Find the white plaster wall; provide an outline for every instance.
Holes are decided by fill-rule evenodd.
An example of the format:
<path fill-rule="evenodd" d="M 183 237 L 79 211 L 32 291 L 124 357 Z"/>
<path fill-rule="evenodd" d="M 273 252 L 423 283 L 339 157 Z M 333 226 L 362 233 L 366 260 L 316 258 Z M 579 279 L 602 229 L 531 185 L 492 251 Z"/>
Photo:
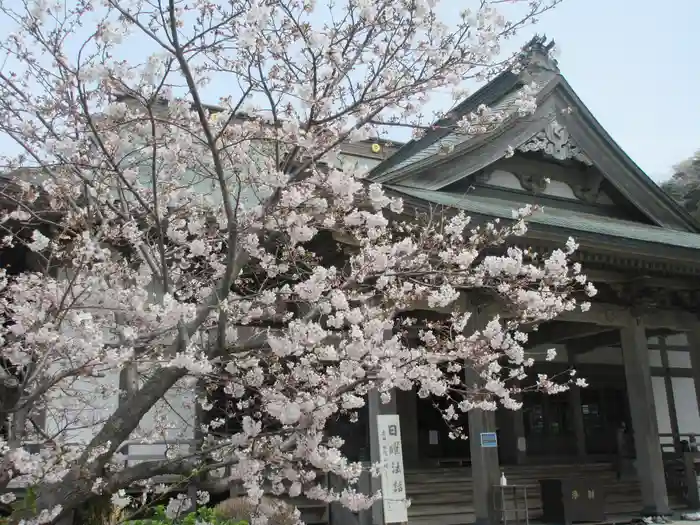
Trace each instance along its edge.
<path fill-rule="evenodd" d="M 663 377 L 652 377 L 651 380 L 658 427 L 659 434 L 671 434 L 671 428 L 670 417 L 668 407 L 667 393 Z M 660 440 L 661 444 L 669 444 L 673 442 L 672 437 L 661 437 Z"/>
<path fill-rule="evenodd" d="M 669 368 L 691 369 L 692 367 L 690 355 L 689 351 L 672 351 L 667 351 L 668 362 Z"/>
<path fill-rule="evenodd" d="M 118 406 L 118 396 L 115 391 L 119 384 L 119 370 L 111 370 L 99 378 L 79 379 L 71 385 L 71 392 L 77 390 L 82 396 L 68 395 L 59 395 L 48 404 L 46 415 L 46 430 L 50 435 L 59 434 L 61 440 L 70 443 L 88 443 Z M 195 404 L 194 386 L 187 382 L 178 384 L 169 391 L 162 400 L 145 415 L 136 431 L 131 435 L 130 442 L 148 440 L 145 444 L 130 445 L 129 454 L 164 454 L 166 447 L 162 445 L 154 445 L 149 441 L 161 441 L 178 442 L 191 440 L 194 436 Z M 111 394 L 103 398 L 100 393 L 101 389 Z"/>
<path fill-rule="evenodd" d="M 687 334 L 683 332 L 678 332 L 662 336 L 648 337 L 648 345 L 651 347 L 657 347 L 663 344 L 668 348 L 674 349 L 674 350 L 682 348 L 689 348 L 690 344 Z"/>
<path fill-rule="evenodd" d="M 88 443 L 101 427 L 106 418 L 118 407 L 118 396 L 112 394 L 114 388 L 119 386 L 119 372 L 115 370 L 110 370 L 103 373 L 103 377 L 77 379 L 67 386 L 68 391 L 55 390 L 49 403 L 47 403 L 45 428 L 49 435 L 57 435 L 61 441 L 69 443 Z M 100 392 L 110 393 L 105 398 Z"/>
<path fill-rule="evenodd" d="M 503 170 L 494 170 L 490 175 L 488 180 L 488 184 L 490 185 L 507 188 L 521 190 L 523 189 L 518 177 L 511 173 Z"/>
<path fill-rule="evenodd" d="M 547 185 L 544 190 L 543 194 L 554 196 L 571 200 L 578 200 L 570 186 L 564 182 L 556 180 L 551 180 Z"/>
<path fill-rule="evenodd" d="M 64 429 L 60 438 L 70 443 L 87 443 L 99 430 L 103 421 L 118 407 L 118 397 L 116 393 L 119 383 L 119 370 L 111 370 L 100 378 L 78 379 L 72 386 L 82 393 L 81 397 L 56 395 L 47 406 L 46 421 L 46 429 L 50 434 Z M 150 434 L 157 421 L 159 426 L 164 428 L 159 437 L 164 440 L 178 440 L 193 438 L 194 408 L 195 396 L 192 384 L 183 383 L 176 386 L 166 394 L 165 399 L 143 417 L 139 430 L 131 437 L 139 440 L 141 435 Z M 184 186 L 190 185 L 195 192 L 210 195 L 216 200 L 221 198 L 216 182 L 189 169 L 181 177 Z M 250 150 L 249 163 L 239 168 L 246 171 L 253 164 L 271 153 L 262 145 L 253 145 Z M 130 453 L 144 454 L 161 453 L 164 449 L 163 445 L 142 444 L 130 446 Z M 256 194 L 247 188 L 243 188 L 242 203 L 247 207 L 258 204 L 266 195 Z M 346 159 L 360 163 L 370 169 L 380 161 L 345 155 Z M 32 171 L 26 177 L 34 182 L 40 182 L 44 176 Z M 94 393 L 102 389 L 115 393 L 104 399 Z M 150 180 L 150 173 L 142 172 L 143 184 L 148 184 Z M 153 289 L 154 301 L 160 300 L 162 294 Z M 236 189 L 233 176 L 231 177 L 232 191 Z M 67 280 L 71 276 L 64 272 Z"/>
<path fill-rule="evenodd" d="M 196 399 L 194 383 L 190 378 L 177 384 L 167 392 L 162 401 L 156 404 L 142 419 L 138 429 L 132 434 L 129 449 L 129 457 L 146 460 L 151 459 L 155 456 L 165 456 L 167 451 L 179 451 L 186 452 L 189 447 L 187 443 L 194 438 L 195 408 Z"/>
<path fill-rule="evenodd" d="M 660 350 L 650 349 L 649 352 L 649 356 L 650 366 L 653 367 L 663 367 L 662 363 L 661 354 Z"/>
<path fill-rule="evenodd" d="M 700 434 L 700 417 L 693 378 L 679 377 L 673 377 L 671 380 L 673 391 L 673 398 L 678 420 L 679 433 L 684 434 L 693 433 Z"/>
<path fill-rule="evenodd" d="M 60 440 L 70 443 L 88 443 L 118 406 L 119 400 L 118 392 L 120 371 L 116 369 L 100 370 L 102 377 L 80 378 L 71 383 L 69 392 L 57 391 L 47 404 L 45 428 L 50 435 L 57 435 Z M 163 400 L 151 409 L 142 419 L 138 429 L 132 435 L 129 441 L 142 441 L 145 435 L 156 441 L 177 441 L 192 440 L 194 432 L 195 396 L 193 383 L 189 380 L 177 384 L 166 393 Z M 143 455 L 164 454 L 166 449 L 164 445 L 141 444 L 129 446 L 129 454 Z M 162 299 L 162 292 L 152 285 L 151 290 L 154 302 Z M 141 384 L 149 375 L 149 370 L 141 370 Z M 70 278 L 69 272 L 64 272 L 64 278 Z M 163 429 L 153 436 L 155 428 Z"/>
<path fill-rule="evenodd" d="M 489 185 L 519 190 L 523 189 L 521 182 L 517 176 L 510 172 L 502 170 L 494 170 L 490 175 L 488 181 Z M 578 200 L 571 187 L 566 182 L 551 179 L 544 189 L 543 194 L 572 200 Z"/>
<path fill-rule="evenodd" d="M 677 333 L 665 336 L 665 341 L 667 346 L 686 346 L 689 344 L 687 334 L 682 332 Z"/>

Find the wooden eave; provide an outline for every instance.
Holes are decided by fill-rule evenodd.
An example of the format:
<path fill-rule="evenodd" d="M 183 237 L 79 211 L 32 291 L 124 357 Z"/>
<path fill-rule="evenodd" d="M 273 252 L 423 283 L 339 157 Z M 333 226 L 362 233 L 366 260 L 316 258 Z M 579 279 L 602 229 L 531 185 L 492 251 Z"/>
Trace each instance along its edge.
<path fill-rule="evenodd" d="M 688 213 L 652 181 L 624 152 L 613 140 L 582 102 L 562 75 L 558 74 L 538 92 L 538 107 L 534 115 L 524 118 L 512 118 L 492 133 L 466 140 L 454 148 L 450 154 L 436 154 L 397 170 L 391 171 L 392 167 L 431 145 L 450 132 L 443 130 L 413 144 L 409 143 L 386 162 L 376 167 L 369 175 L 374 182 L 431 190 L 440 190 L 456 182 L 470 177 L 502 158 L 509 147 L 518 147 L 544 128 L 554 118 L 568 130 L 572 142 L 581 150 L 602 173 L 606 180 L 618 190 L 620 194 L 657 225 L 687 232 L 700 232 L 700 227 Z M 493 94 L 498 93 L 502 96 L 507 90 L 503 85 L 494 85 L 487 92 Z"/>
<path fill-rule="evenodd" d="M 643 241 L 541 224 L 528 220 L 528 231 L 525 237 L 512 237 L 512 243 L 523 246 L 530 246 L 539 251 L 544 251 L 563 247 L 569 237 L 573 237 L 579 245 L 579 251 L 582 262 L 595 263 L 596 266 L 635 271 L 663 276 L 691 277 L 696 278 L 700 275 L 700 257 L 697 249 L 659 244 Z M 445 214 L 449 215 L 459 212 L 457 208 L 441 206 L 392 190 L 386 190 L 387 195 L 403 198 L 404 204 L 404 218 L 411 221 L 417 214 Z M 474 224 L 493 221 L 495 217 L 487 214 L 469 212 Z"/>

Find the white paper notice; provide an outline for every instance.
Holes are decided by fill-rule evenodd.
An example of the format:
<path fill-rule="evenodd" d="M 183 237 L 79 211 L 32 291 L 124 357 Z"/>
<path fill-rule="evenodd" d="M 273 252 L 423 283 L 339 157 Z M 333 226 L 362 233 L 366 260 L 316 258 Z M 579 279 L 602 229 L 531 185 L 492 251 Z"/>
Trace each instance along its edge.
<path fill-rule="evenodd" d="M 379 437 L 380 461 L 382 467 L 381 486 L 383 501 L 384 523 L 404 523 L 408 521 L 407 514 L 406 497 L 400 427 L 398 414 L 391 415 L 377 415 L 377 425 Z"/>
<path fill-rule="evenodd" d="M 438 445 L 439 443 L 439 434 L 437 430 L 430 430 L 429 433 L 429 445 Z"/>

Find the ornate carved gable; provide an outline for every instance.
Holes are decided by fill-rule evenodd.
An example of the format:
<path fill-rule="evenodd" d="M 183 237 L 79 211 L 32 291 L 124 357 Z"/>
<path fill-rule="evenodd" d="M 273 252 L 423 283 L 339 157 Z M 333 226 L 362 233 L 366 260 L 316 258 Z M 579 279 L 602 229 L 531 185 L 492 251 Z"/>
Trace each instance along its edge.
<path fill-rule="evenodd" d="M 648 225 L 653 225 L 649 218 L 644 215 L 609 182 L 595 165 L 591 166 L 569 159 L 562 161 L 529 152 L 516 154 L 511 157 L 502 159 L 479 172 L 469 179 L 460 181 L 446 188 L 444 192 L 456 194 L 465 194 L 470 192 L 476 196 L 512 201 L 514 208 L 526 203 L 543 205 L 547 209 L 569 210 L 574 213 L 585 213 L 589 215 L 598 215 Z"/>
<path fill-rule="evenodd" d="M 559 159 L 533 158 L 521 155 L 516 155 L 510 158 L 501 160 L 478 174 L 474 180 L 477 184 L 527 192 L 533 195 L 550 196 L 562 199 L 581 202 L 590 204 L 613 205 L 612 201 L 602 188 L 603 176 L 594 166 L 569 159 L 565 162 Z"/>
<path fill-rule="evenodd" d="M 541 152 L 558 160 L 574 159 L 589 166 L 594 165 L 591 161 L 572 140 L 568 131 L 555 119 L 548 124 L 544 130 L 538 133 L 517 148 L 521 152 Z"/>

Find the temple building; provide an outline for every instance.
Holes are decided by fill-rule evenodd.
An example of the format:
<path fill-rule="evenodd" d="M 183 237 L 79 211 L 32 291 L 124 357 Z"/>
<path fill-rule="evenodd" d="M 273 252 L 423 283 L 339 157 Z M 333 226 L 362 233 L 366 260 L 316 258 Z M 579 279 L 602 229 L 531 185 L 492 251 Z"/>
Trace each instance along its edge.
<path fill-rule="evenodd" d="M 492 491 L 503 472 L 511 484 L 531 484 L 530 517 L 536 517 L 542 506 L 536 488 L 538 479 L 576 475 L 586 477 L 604 492 L 608 514 L 667 515 L 676 507 L 687 505 L 688 488 L 677 458 L 700 431 L 700 324 L 697 317 L 700 306 L 700 227 L 624 153 L 595 119 L 560 72 L 545 39 L 537 37 L 524 49 L 526 65 L 520 73 L 504 72 L 467 99 L 423 137 L 407 143 L 372 169 L 369 178 L 405 201 L 406 213 L 464 211 L 475 220 L 511 219 L 511 211 L 529 203 L 545 207 L 529 220 L 529 232 L 516 243 L 543 253 L 563 245 L 571 235 L 580 244 L 578 259 L 598 290 L 590 311 L 566 314 L 530 333 L 528 350 L 534 354 L 553 347 L 559 350 L 553 362 L 538 361 L 533 372 L 554 375 L 574 366 L 590 385 L 556 395 L 525 393 L 521 412 L 499 409 L 496 413 L 468 412 L 469 441 L 452 440 L 431 399 L 419 399 L 414 392 L 398 392 L 390 405 L 369 404 L 368 433 L 377 412 L 400 414 L 407 495 L 411 500 L 409 523 L 448 525 L 492 520 Z M 456 123 L 482 105 L 504 110 L 517 99 L 519 88 L 537 83 L 537 111 L 526 117 L 512 116 L 492 133 L 472 135 L 457 130 Z M 498 435 L 498 448 L 482 448 L 479 436 L 492 431 Z"/>

